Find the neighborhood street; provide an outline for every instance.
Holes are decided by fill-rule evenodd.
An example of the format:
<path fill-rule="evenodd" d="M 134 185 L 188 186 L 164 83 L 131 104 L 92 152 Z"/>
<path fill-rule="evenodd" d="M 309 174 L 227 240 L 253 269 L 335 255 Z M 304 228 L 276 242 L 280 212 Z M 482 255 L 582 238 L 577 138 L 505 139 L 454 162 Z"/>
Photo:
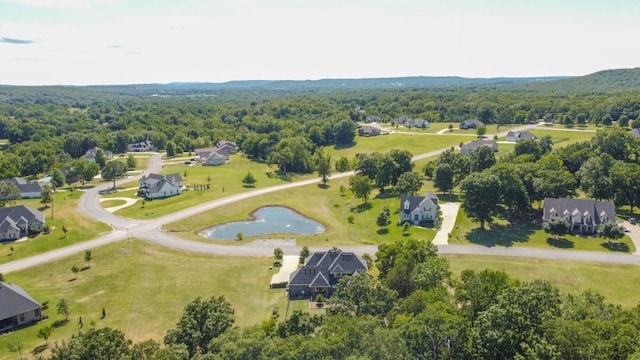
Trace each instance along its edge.
<path fill-rule="evenodd" d="M 229 196 L 198 205 L 152 220 L 140 220 L 124 218 L 110 213 L 100 205 L 98 191 L 110 187 L 111 183 L 99 186 L 85 192 L 78 203 L 79 211 L 97 220 L 112 225 L 113 231 L 98 238 L 8 263 L 0 265 L 0 273 L 8 273 L 25 269 L 40 264 L 60 259 L 90 249 L 128 238 L 141 238 L 162 246 L 185 251 L 234 256 L 272 256 L 274 248 L 281 247 L 286 255 L 297 255 L 301 249 L 292 240 L 257 240 L 251 243 L 239 246 L 214 244 L 187 240 L 175 236 L 161 230 L 162 225 L 183 219 L 236 202 L 266 194 L 321 182 L 319 177 L 280 185 L 263 188 Z M 439 252 L 443 254 L 460 254 L 505 256 L 597 262 L 619 264 L 640 264 L 640 256 L 626 254 L 569 250 L 540 249 L 520 247 L 487 247 L 475 245 L 449 245 L 440 240 L 438 244 Z M 162 167 L 162 154 L 152 154 L 146 173 L 159 172 Z M 360 246 L 341 246 L 342 250 L 373 254 L 378 250 L 376 245 L 362 245 Z M 640 230 L 637 225 L 626 225 L 635 232 L 630 234 L 637 248 L 640 248 Z M 437 156 L 447 148 L 414 156 L 413 161 Z M 508 131 L 520 131 L 537 127 L 534 125 L 524 125 L 499 133 L 497 137 L 505 137 Z M 354 175 L 352 171 L 332 175 L 329 179 L 336 179 Z M 142 175 L 117 182 L 120 184 L 139 179 Z M 312 251 L 329 249 L 327 247 L 309 247 Z M 450 232 L 449 226 L 440 230 Z M 486 135 L 492 139 L 493 134 Z"/>

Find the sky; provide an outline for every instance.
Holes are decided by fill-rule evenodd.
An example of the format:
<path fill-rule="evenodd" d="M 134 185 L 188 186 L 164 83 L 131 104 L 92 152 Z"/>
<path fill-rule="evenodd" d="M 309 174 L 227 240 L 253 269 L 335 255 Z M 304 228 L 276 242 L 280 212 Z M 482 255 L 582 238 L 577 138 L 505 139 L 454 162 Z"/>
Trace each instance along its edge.
<path fill-rule="evenodd" d="M 256 79 L 271 80 L 282 79 L 299 80 L 333 78 L 354 78 L 422 76 L 505 77 L 579 76 L 607 69 L 638 67 L 640 62 L 640 1 L 635 0 L 199 0 L 0 0 L 0 84 L 21 85 L 86 85 L 184 82 L 219 82 Z"/>

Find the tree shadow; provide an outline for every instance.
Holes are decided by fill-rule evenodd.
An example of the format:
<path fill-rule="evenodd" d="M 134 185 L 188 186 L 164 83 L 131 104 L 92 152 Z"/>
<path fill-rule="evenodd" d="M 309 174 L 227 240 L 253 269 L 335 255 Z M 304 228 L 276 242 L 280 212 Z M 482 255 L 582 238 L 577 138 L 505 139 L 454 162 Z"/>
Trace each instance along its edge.
<path fill-rule="evenodd" d="M 515 243 L 525 243 L 531 235 L 536 231 L 539 226 L 533 220 L 526 218 L 524 219 L 519 219 L 508 224 L 490 224 L 490 228 L 483 230 L 479 228 L 476 228 L 470 231 L 466 236 L 467 240 L 472 243 L 487 246 L 487 247 L 500 246 L 511 247 Z"/>
<path fill-rule="evenodd" d="M 629 252 L 629 247 L 626 243 L 620 242 L 605 242 L 600 245 L 610 251 L 621 252 Z"/>
<path fill-rule="evenodd" d="M 334 145 L 334 149 L 337 150 L 347 149 L 355 146 L 357 143 L 355 140 L 354 142 L 347 144 L 338 144 Z"/>
<path fill-rule="evenodd" d="M 569 240 L 565 238 L 559 238 L 555 239 L 550 237 L 551 238 L 547 238 L 547 244 L 554 247 L 561 248 L 573 248 L 574 246 L 574 242 Z"/>
<path fill-rule="evenodd" d="M 48 350 L 48 344 L 42 344 L 37 346 L 31 351 L 32 355 L 38 355 L 45 351 L 47 348 Z"/>
<path fill-rule="evenodd" d="M 83 271 L 89 270 L 90 268 L 90 266 L 85 266 L 80 269 L 81 273 Z"/>
<path fill-rule="evenodd" d="M 389 233 L 389 229 L 387 228 L 382 228 L 377 230 L 377 234 L 382 235 L 388 234 Z"/>
<path fill-rule="evenodd" d="M 352 207 L 351 207 L 350 211 L 356 213 L 361 213 L 368 210 L 372 208 L 372 204 L 370 203 L 363 203 L 356 206 Z"/>
<path fill-rule="evenodd" d="M 460 202 L 460 199 L 458 194 L 439 194 L 438 197 L 439 201 L 450 202 Z"/>
<path fill-rule="evenodd" d="M 387 199 L 396 197 L 394 192 L 390 191 L 387 191 L 383 192 L 379 192 L 375 197 L 375 199 Z"/>
<path fill-rule="evenodd" d="M 245 184 L 241 186 L 248 189 L 250 188 L 254 188 L 257 186 L 253 184 Z"/>
<path fill-rule="evenodd" d="M 324 189 L 325 189 L 325 190 L 330 188 L 330 185 L 326 184 L 323 184 L 321 183 L 317 185 L 319 187 L 317 188 Z"/>
<path fill-rule="evenodd" d="M 55 328 L 59 328 L 67 324 L 69 320 L 65 319 L 61 319 L 53 322 L 52 326 Z"/>
<path fill-rule="evenodd" d="M 69 279 L 68 282 L 73 282 L 77 280 L 77 278 L 71 278 L 73 279 Z"/>

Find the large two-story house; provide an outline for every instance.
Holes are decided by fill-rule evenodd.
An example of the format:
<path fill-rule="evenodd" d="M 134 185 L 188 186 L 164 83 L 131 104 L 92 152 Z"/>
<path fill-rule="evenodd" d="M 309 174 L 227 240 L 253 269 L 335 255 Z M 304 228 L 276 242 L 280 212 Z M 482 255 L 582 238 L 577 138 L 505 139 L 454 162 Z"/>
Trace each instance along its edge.
<path fill-rule="evenodd" d="M 438 197 L 433 192 L 429 191 L 423 196 L 402 196 L 400 202 L 400 223 L 410 222 L 418 226 L 421 222 L 430 221 L 434 222 L 436 226 L 438 222 Z"/>
<path fill-rule="evenodd" d="M 605 202 L 586 199 L 560 198 L 544 198 L 544 204 L 543 221 L 549 221 L 556 217 L 562 217 L 570 223 L 572 233 L 577 234 L 596 234 L 599 225 L 606 222 L 615 222 L 615 206 L 613 202 Z"/>
<path fill-rule="evenodd" d="M 148 199 L 164 198 L 181 194 L 182 192 L 183 184 L 181 176 L 178 174 L 161 175 L 159 174 L 151 173 L 140 179 L 139 186 L 138 195 Z"/>
<path fill-rule="evenodd" d="M 43 318 L 42 309 L 41 305 L 35 300 L 23 289 L 17 285 L 0 281 L 0 333 L 11 330 L 15 328 L 39 321 Z"/>
<path fill-rule="evenodd" d="M 335 290 L 335 286 L 342 277 L 354 275 L 354 274 L 367 271 L 367 265 L 365 261 L 353 252 L 345 252 L 338 249 L 331 249 L 333 250 L 315 252 L 305 259 L 304 265 L 293 272 L 290 276 L 287 288 L 287 292 L 290 299 L 313 298 L 320 294 L 326 297 L 330 297 Z"/>
<path fill-rule="evenodd" d="M 22 199 L 36 198 L 40 198 L 43 187 L 41 183 L 35 182 L 29 182 L 23 178 L 19 177 L 14 177 L 9 179 L 3 180 L 2 181 L 10 182 L 14 184 L 20 193 Z"/>
<path fill-rule="evenodd" d="M 43 213 L 26 205 L 19 205 L 17 206 L 4 208 L 0 208 L 0 242 L 5 241 L 13 241 L 29 235 L 31 233 L 37 233 L 43 231 L 45 221 Z"/>

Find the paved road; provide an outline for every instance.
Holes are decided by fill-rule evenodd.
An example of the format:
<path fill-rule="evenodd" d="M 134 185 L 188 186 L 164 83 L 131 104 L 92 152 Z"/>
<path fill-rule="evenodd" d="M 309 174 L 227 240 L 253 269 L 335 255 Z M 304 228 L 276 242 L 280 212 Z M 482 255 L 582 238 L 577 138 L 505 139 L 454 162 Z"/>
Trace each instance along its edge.
<path fill-rule="evenodd" d="M 186 240 L 160 230 L 163 224 L 174 222 L 235 202 L 278 191 L 317 183 L 321 180 L 317 178 L 254 190 L 212 201 L 170 214 L 154 220 L 137 220 L 119 217 L 110 213 L 100 206 L 98 191 L 111 185 L 106 184 L 85 192 L 79 202 L 79 210 L 97 220 L 110 224 L 115 231 L 98 238 L 31 257 L 0 265 L 0 273 L 7 273 L 17 271 L 72 255 L 90 249 L 131 237 L 142 238 L 162 246 L 185 251 L 238 256 L 272 256 L 274 247 L 281 247 L 286 255 L 297 255 L 301 249 L 292 241 L 277 240 L 267 241 L 256 241 L 242 246 L 220 245 Z M 640 256 L 613 253 L 517 248 L 488 247 L 469 245 L 440 245 L 438 250 L 444 254 L 464 254 L 531 257 L 537 258 L 600 262 L 622 264 L 640 264 Z M 373 255 L 377 250 L 377 246 L 363 245 L 361 246 L 341 246 L 342 250 L 353 251 L 360 254 L 368 253 Z M 150 159 L 147 172 L 157 172 L 162 168 L 161 154 L 154 154 Z M 414 161 L 439 155 L 447 149 L 442 149 L 412 157 Z M 498 137 L 505 136 L 508 131 L 520 131 L 536 127 L 536 125 L 526 125 L 518 127 L 510 128 L 504 132 L 498 133 Z M 332 175 L 331 180 L 354 175 L 352 171 Z M 118 184 L 128 182 L 134 179 L 139 179 L 142 175 L 122 180 Z M 329 249 L 327 247 L 310 247 L 312 251 Z M 489 138 L 495 134 L 488 134 Z"/>

